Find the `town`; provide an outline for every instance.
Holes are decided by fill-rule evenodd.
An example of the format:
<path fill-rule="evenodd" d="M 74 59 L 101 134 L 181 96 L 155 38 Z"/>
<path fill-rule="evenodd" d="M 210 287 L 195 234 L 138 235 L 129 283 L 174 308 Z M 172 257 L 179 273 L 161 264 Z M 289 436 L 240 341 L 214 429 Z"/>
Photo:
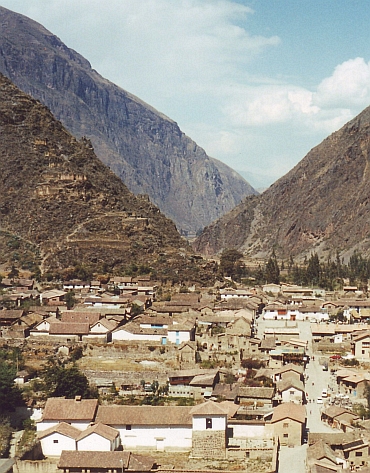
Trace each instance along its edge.
<path fill-rule="evenodd" d="M 1 351 L 16 354 L 14 385 L 22 395 L 23 403 L 3 411 L 10 419 L 12 434 L 9 438 L 10 455 L 2 471 L 11 471 L 15 463 L 18 471 L 70 471 L 169 470 L 238 470 L 268 472 L 286 472 L 294 460 L 295 472 L 366 471 L 370 463 L 369 426 L 370 301 L 364 290 L 349 285 L 333 292 L 283 283 L 252 286 L 217 284 L 212 288 L 184 287 L 170 289 L 147 277 L 115 277 L 106 282 L 71 280 L 54 287 L 42 286 L 32 279 L 3 277 L 0 315 Z M 44 372 L 54 373 L 58 366 L 67 371 L 71 366 L 88 380 L 89 395 L 72 389 L 79 384 L 69 380 L 69 391 L 42 392 L 40 377 Z"/>

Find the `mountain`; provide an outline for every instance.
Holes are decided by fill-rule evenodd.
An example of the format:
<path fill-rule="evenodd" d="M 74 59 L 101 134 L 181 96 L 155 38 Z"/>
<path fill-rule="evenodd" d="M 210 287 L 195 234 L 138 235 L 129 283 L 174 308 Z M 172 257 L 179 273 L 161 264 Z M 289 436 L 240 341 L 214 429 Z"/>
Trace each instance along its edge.
<path fill-rule="evenodd" d="M 300 163 L 258 197 L 249 197 L 229 213 L 207 227 L 194 244 L 195 250 L 209 255 L 217 253 L 226 248 L 236 248 L 254 258 L 269 256 L 273 248 L 279 257 L 297 256 L 302 258 L 314 252 L 321 256 L 335 255 L 337 249 L 346 260 L 356 250 L 370 257 L 369 220 L 370 200 L 370 107 L 369 107 L 309 152 Z"/>
<path fill-rule="evenodd" d="M 207 265 L 194 258 L 187 243 L 178 233 L 174 223 L 167 218 L 146 197 L 138 197 L 131 193 L 118 177 L 97 158 L 90 141 L 86 139 L 77 140 L 57 121 L 46 107 L 22 92 L 0 73 L 0 264 L 5 265 L 14 265 L 37 272 L 39 267 L 43 273 L 49 272 L 63 276 L 68 268 L 83 267 L 95 272 L 119 271 L 138 265 L 162 279 L 208 280 Z"/>
<path fill-rule="evenodd" d="M 84 136 L 91 140 L 98 157 L 114 171 L 134 194 L 147 194 L 163 213 L 175 222 L 179 230 L 185 233 L 194 233 L 231 209 L 247 195 L 257 193 L 241 176 L 224 164 L 207 156 L 204 150 L 182 132 L 176 123 L 139 99 L 100 76 L 83 57 L 65 45 L 54 35 L 33 20 L 0 7 L 0 71 L 20 88 L 45 104 L 73 135 L 79 138 Z"/>

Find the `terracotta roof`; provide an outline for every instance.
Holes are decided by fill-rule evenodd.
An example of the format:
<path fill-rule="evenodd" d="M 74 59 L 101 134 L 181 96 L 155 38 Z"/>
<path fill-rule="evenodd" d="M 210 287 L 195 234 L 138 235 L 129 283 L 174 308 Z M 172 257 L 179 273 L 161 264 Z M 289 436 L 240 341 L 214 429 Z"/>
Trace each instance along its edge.
<path fill-rule="evenodd" d="M 275 388 L 271 387 L 250 387 L 246 386 L 244 387 L 240 386 L 238 392 L 238 396 L 243 397 L 250 398 L 271 399 L 274 395 Z"/>
<path fill-rule="evenodd" d="M 88 323 L 91 325 L 96 323 L 100 318 L 100 313 L 91 311 L 62 311 L 61 316 L 61 318 L 62 322 L 66 322 L 73 323 L 71 322 L 80 323 Z"/>
<path fill-rule="evenodd" d="M 111 427 L 101 423 L 96 424 L 89 427 L 85 430 L 81 432 L 82 431 L 79 431 L 79 435 L 76 440 L 78 441 L 94 433 L 108 440 L 112 441 L 116 439 L 119 435 L 119 431 Z"/>
<path fill-rule="evenodd" d="M 81 431 L 67 423 L 63 422 L 61 422 L 56 425 L 50 428 L 43 431 L 38 432 L 37 436 L 39 440 L 40 439 L 44 438 L 54 433 L 58 433 L 65 436 L 75 439 L 81 434 Z"/>
<path fill-rule="evenodd" d="M 111 406 L 99 406 L 96 418 L 96 421 L 109 425 L 192 425 L 191 407 L 175 406 L 121 406 L 113 405 Z"/>
<path fill-rule="evenodd" d="M 353 431 L 351 432 L 333 432 L 309 433 L 309 444 L 315 443 L 319 440 L 323 440 L 328 444 L 332 446 L 337 446 L 347 442 L 347 443 L 356 440 L 356 437 L 358 437 L 358 432 Z"/>
<path fill-rule="evenodd" d="M 274 408 L 271 423 L 277 422 L 287 418 L 294 420 L 303 424 L 305 423 L 306 415 L 306 411 L 305 406 L 297 404 L 291 403 L 282 403 Z"/>
<path fill-rule="evenodd" d="M 94 419 L 98 404 L 98 399 L 84 399 L 78 400 L 74 399 L 54 398 L 48 398 L 45 407 L 43 414 L 43 420 L 73 421 L 81 420 L 82 421 L 91 421 Z"/>
<path fill-rule="evenodd" d="M 207 401 L 206 403 L 200 404 L 196 406 L 191 409 L 191 414 L 194 415 L 227 415 L 228 413 L 228 409 L 226 409 L 219 404 L 212 401 Z"/>
<path fill-rule="evenodd" d="M 350 412 L 347 410 L 339 406 L 329 406 L 329 407 L 323 410 L 322 413 L 323 414 L 333 419 L 334 418 L 337 416 L 344 414 L 342 413 Z"/>
<path fill-rule="evenodd" d="M 114 331 L 115 332 L 121 332 L 119 331 L 127 332 L 132 334 L 141 335 L 154 335 L 152 334 L 161 335 L 167 335 L 168 331 L 167 332 L 167 328 L 162 328 L 140 327 L 140 325 L 135 322 L 131 322 L 133 323 L 127 323 L 126 325 L 117 327 Z"/>
<path fill-rule="evenodd" d="M 282 380 L 277 383 L 277 390 L 281 392 L 292 387 L 304 393 L 305 389 L 303 382 L 296 378 L 290 378 L 290 377 Z"/>
<path fill-rule="evenodd" d="M 54 323 L 50 323 L 49 334 L 59 335 L 57 334 L 64 335 L 68 335 L 89 334 L 89 322 L 82 323 L 68 322 L 64 322 Z"/>
<path fill-rule="evenodd" d="M 211 375 L 215 376 L 218 372 L 220 370 L 216 369 L 205 369 L 193 368 L 195 369 L 181 370 L 171 371 L 168 375 L 169 378 L 188 377 L 193 377 L 199 375 Z"/>
<path fill-rule="evenodd" d="M 218 372 L 211 374 L 203 374 L 195 375 L 191 381 L 190 380 L 189 385 L 194 386 L 200 386 L 198 385 L 204 386 L 208 386 L 213 387 L 213 386 L 215 382 L 215 377 L 217 373 Z"/>
<path fill-rule="evenodd" d="M 109 320 L 105 318 L 103 318 L 99 320 L 92 325 L 91 328 L 96 326 L 99 324 L 100 324 L 105 328 L 110 331 L 114 330 L 117 326 L 118 324 L 119 323 L 113 320 Z"/>
<path fill-rule="evenodd" d="M 120 472 L 123 467 L 123 469 L 133 471 L 148 471 L 152 469 L 154 464 L 154 459 L 148 456 L 133 454 L 127 451 L 100 452 L 86 451 L 62 451 L 62 453 L 58 464 L 58 468 L 63 469 L 101 469 L 103 470 L 114 469 Z"/>
<path fill-rule="evenodd" d="M 337 464 L 337 461 L 336 456 L 334 452 L 327 443 L 326 444 L 323 440 L 319 440 L 319 441 L 312 445 L 308 447 L 307 452 L 307 456 L 309 460 L 322 460 L 324 457 L 335 464 Z"/>
<path fill-rule="evenodd" d="M 291 363 L 285 365 L 284 366 L 276 371 L 279 373 L 283 373 L 289 371 L 294 371 L 300 374 L 303 374 L 304 369 L 303 366 L 298 365 Z"/>
<path fill-rule="evenodd" d="M 4 309 L 0 311 L 0 319 L 19 319 L 22 315 L 24 312 L 24 310 L 22 309 L 18 310 L 18 309 L 11 310 Z"/>

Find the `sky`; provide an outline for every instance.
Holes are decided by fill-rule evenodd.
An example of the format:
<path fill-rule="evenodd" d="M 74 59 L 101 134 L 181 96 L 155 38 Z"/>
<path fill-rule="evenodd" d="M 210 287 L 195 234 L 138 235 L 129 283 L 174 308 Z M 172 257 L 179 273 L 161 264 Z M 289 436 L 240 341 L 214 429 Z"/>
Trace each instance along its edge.
<path fill-rule="evenodd" d="M 365 0 L 69 0 L 0 0 L 0 5 L 34 19 L 60 38 L 66 45 L 83 55 L 100 74 L 146 102 L 178 123 L 181 129 L 211 156 L 222 161 L 240 173 L 255 188 L 267 187 L 294 167 L 314 146 L 370 105 L 370 2 Z"/>

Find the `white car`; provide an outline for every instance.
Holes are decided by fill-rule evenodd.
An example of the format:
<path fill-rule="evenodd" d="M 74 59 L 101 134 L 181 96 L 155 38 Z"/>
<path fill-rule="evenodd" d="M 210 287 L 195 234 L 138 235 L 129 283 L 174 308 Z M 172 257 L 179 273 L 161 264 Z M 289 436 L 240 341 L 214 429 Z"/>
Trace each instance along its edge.
<path fill-rule="evenodd" d="M 320 397 L 318 397 L 316 401 L 317 404 L 323 404 L 323 399 Z"/>

